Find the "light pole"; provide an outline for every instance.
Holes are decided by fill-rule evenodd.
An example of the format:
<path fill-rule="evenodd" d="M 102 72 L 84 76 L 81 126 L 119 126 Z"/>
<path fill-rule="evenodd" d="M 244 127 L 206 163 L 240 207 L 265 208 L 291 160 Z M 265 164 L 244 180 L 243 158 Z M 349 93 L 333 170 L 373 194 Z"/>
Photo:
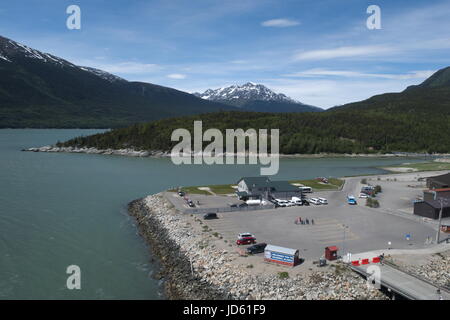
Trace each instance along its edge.
<path fill-rule="evenodd" d="M 444 201 L 447 205 L 447 199 L 441 198 L 437 199 L 440 201 L 440 211 L 439 216 L 438 227 L 436 237 L 436 244 L 439 244 L 440 238 L 441 221 L 442 219 L 443 205 Z"/>
<path fill-rule="evenodd" d="M 342 225 L 343 227 L 343 239 L 342 252 L 342 256 L 344 260 L 345 250 L 345 234 L 346 230 L 348 227 L 348 226 L 344 224 Z"/>

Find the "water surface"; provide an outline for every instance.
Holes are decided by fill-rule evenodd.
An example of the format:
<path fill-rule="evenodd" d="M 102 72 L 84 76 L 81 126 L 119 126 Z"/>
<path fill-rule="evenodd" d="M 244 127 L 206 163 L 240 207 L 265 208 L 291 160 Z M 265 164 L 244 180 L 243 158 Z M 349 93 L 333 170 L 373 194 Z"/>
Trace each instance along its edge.
<path fill-rule="evenodd" d="M 150 261 L 152 257 L 148 248 L 139 236 L 133 223 L 126 212 L 126 204 L 131 200 L 175 186 L 233 183 L 243 176 L 259 175 L 259 166 L 237 165 L 208 166 L 204 165 L 174 166 L 169 159 L 138 158 L 115 156 L 77 154 L 20 152 L 21 149 L 51 144 L 77 136 L 95 133 L 100 130 L 23 129 L 19 130 L 2 129 L 0 133 L 0 299 L 161 299 L 159 283 L 150 276 L 155 267 Z M 279 173 L 275 179 L 313 178 L 318 176 L 337 177 L 341 176 L 385 172 L 374 167 L 403 163 L 405 159 L 341 158 L 323 158 L 319 159 L 281 159 Z M 73 264 L 80 266 L 82 275 L 81 290 L 67 290 L 66 285 L 66 267 Z M 408 162 L 421 161 L 408 158 Z"/>

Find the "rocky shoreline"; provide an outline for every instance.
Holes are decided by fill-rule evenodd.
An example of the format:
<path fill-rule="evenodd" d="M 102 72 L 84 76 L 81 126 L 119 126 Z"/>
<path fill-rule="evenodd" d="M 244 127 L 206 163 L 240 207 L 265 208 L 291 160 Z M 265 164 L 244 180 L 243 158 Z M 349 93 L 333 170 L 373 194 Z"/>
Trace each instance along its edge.
<path fill-rule="evenodd" d="M 52 145 L 47 146 L 26 148 L 21 151 L 38 152 L 47 152 L 54 153 L 58 152 L 67 153 L 80 153 L 93 154 L 116 155 L 136 157 L 149 157 L 166 158 L 171 156 L 171 151 L 153 150 L 136 150 L 132 148 L 116 149 L 98 149 L 94 147 L 59 147 Z M 387 154 L 383 153 L 365 154 L 345 154 L 323 153 L 318 154 L 279 154 L 279 157 L 284 158 L 329 158 L 338 157 L 361 158 L 370 158 L 385 157 L 389 158 L 396 157 L 405 157 L 432 156 L 440 156 L 445 157 L 450 155 L 446 154 L 435 154 L 431 155 L 419 154 L 391 153 Z"/>
<path fill-rule="evenodd" d="M 79 148 L 73 147 L 66 147 L 46 146 L 41 147 L 35 147 L 24 149 L 21 151 L 38 152 L 46 152 L 55 153 L 59 152 L 66 153 L 81 153 L 92 154 L 115 155 L 127 156 L 138 157 L 170 157 L 170 152 L 159 151 L 157 150 L 153 151 L 149 151 L 135 150 L 130 148 L 126 149 L 99 149 L 92 147 L 88 148 L 88 147 Z"/>
<path fill-rule="evenodd" d="M 248 266 L 236 263 L 237 253 L 215 245 L 211 238 L 215 238 L 208 232 L 202 232 L 195 228 L 196 217 L 180 213 L 166 200 L 162 194 L 157 194 L 133 201 L 129 205 L 129 212 L 136 220 L 139 231 L 150 246 L 153 254 L 159 259 L 161 269 L 159 273 L 164 282 L 165 295 L 170 299 L 236 299 L 240 300 L 267 299 L 285 300 L 318 299 L 388 299 L 381 292 L 368 288 L 364 279 L 349 270 L 344 266 L 339 264 L 330 265 L 322 271 L 315 271 L 284 278 L 275 272 L 271 273 L 258 274 L 252 273 Z M 281 270 L 288 272 L 289 268 Z"/>

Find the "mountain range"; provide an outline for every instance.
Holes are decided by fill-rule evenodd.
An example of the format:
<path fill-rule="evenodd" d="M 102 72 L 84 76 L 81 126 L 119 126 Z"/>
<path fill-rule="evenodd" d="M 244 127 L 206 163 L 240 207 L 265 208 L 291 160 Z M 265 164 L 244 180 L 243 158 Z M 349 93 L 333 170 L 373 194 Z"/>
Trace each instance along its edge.
<path fill-rule="evenodd" d="M 197 92 L 192 94 L 204 99 L 221 103 L 240 108 L 242 110 L 265 112 L 314 112 L 323 111 L 323 109 L 301 103 L 292 99 L 281 93 L 276 93 L 263 85 L 250 82 L 240 85 L 235 85 L 214 89 L 209 89 L 202 93 Z"/>
<path fill-rule="evenodd" d="M 72 127 L 95 128 L 108 128 L 121 127 L 139 122 L 177 116 L 225 110 L 238 110 L 231 106 L 199 98 L 188 93 L 150 83 L 128 81 L 104 71 L 88 67 L 78 66 L 70 62 L 50 54 L 41 52 L 9 39 L 0 36 L 0 127 L 9 127 L 13 128 L 34 127 L 67 128 Z"/>
<path fill-rule="evenodd" d="M 193 121 L 203 120 L 203 130 L 216 127 L 224 133 L 227 128 L 280 129 L 280 152 L 286 154 L 353 153 L 419 152 L 438 153 L 450 153 L 450 66 L 438 71 L 419 85 L 407 87 L 403 92 L 377 95 L 363 101 L 348 104 L 321 112 L 291 113 L 275 113 L 228 111 L 219 112 L 154 121 L 91 136 L 76 138 L 58 145 L 60 146 L 83 147 L 94 147 L 100 149 L 119 149 L 130 147 L 139 150 L 157 150 L 170 151 L 175 143 L 170 138 L 172 132 L 177 128 L 187 128 L 193 131 Z"/>
<path fill-rule="evenodd" d="M 217 101 L 212 99 L 203 99 L 192 94 L 166 87 L 143 82 L 129 81 L 99 69 L 77 65 L 56 56 L 36 50 L 7 38 L 0 36 L 0 128 L 21 128 L 25 127 L 44 128 L 111 128 L 122 127 L 141 122 L 179 116 L 228 110 L 247 110 L 285 112 L 317 111 L 322 109 L 310 107 L 294 101 L 281 94 L 276 94 L 261 85 L 245 85 L 238 88 L 243 97 L 232 101 L 240 103 L 232 103 L 228 100 Z M 253 96 L 254 90 L 260 90 L 261 94 Z M 248 88 L 248 95 L 243 94 Z"/>

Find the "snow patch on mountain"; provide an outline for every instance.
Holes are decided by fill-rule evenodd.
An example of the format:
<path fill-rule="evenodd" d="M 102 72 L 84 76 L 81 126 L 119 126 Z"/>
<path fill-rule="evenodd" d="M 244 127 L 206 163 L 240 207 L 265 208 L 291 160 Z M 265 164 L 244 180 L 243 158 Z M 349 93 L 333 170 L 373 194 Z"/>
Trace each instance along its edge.
<path fill-rule="evenodd" d="M 292 99 L 281 93 L 276 93 L 263 85 L 250 82 L 248 82 L 240 86 L 238 85 L 233 85 L 228 87 L 224 87 L 216 89 L 208 89 L 202 93 L 197 92 L 193 94 L 201 98 L 209 100 L 218 101 L 231 101 L 235 100 L 252 101 L 258 100 L 261 101 L 274 101 L 278 102 L 301 103 L 297 101 Z"/>
<path fill-rule="evenodd" d="M 92 73 L 101 78 L 110 82 L 121 81 L 127 81 L 122 78 L 107 72 L 103 71 L 102 70 L 90 67 L 86 67 L 84 66 L 79 68 L 83 70 Z"/>

